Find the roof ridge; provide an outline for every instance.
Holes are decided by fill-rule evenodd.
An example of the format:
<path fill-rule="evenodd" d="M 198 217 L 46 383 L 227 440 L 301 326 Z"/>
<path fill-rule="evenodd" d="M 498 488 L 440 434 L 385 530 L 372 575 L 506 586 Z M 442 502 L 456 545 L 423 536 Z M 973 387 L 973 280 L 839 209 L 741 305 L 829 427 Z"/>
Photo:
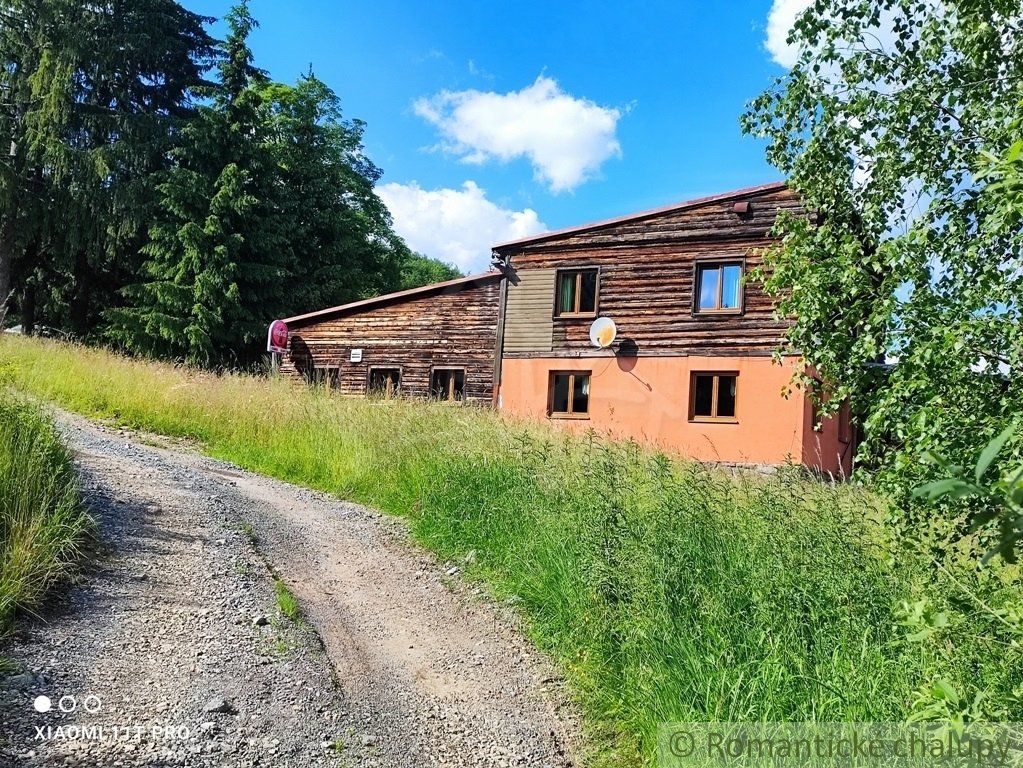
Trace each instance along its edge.
<path fill-rule="evenodd" d="M 497 251 L 514 246 L 543 241 L 574 233 L 583 232 L 675 211 L 732 198 L 756 194 L 786 187 L 787 183 L 782 180 L 765 184 L 748 187 L 674 203 L 625 215 L 546 232 L 506 242 L 493 246 L 492 250 Z"/>

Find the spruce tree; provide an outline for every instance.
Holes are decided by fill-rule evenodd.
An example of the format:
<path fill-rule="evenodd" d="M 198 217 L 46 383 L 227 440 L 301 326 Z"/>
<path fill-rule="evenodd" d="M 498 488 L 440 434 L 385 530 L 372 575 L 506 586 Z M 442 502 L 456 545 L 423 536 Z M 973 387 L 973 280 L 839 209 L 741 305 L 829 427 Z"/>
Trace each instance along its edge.
<path fill-rule="evenodd" d="M 268 222 L 262 193 L 267 187 L 272 169 L 262 148 L 260 87 L 266 83 L 266 74 L 254 67 L 247 39 L 256 24 L 244 2 L 234 7 L 227 17 L 229 32 L 218 67 L 219 81 L 207 90 L 209 103 L 200 108 L 196 119 L 187 124 L 173 153 L 174 165 L 159 188 L 163 213 L 150 228 L 150 238 L 143 251 L 147 258 L 143 271 L 147 281 L 127 290 L 133 307 L 112 313 L 114 328 L 111 335 L 135 352 L 176 358 L 203 365 L 219 365 L 232 362 L 237 352 L 253 345 L 264 328 L 264 319 L 252 303 L 263 296 L 285 273 L 272 252 L 273 221 Z"/>
<path fill-rule="evenodd" d="M 38 310 L 49 324 L 69 327 L 84 337 L 100 321 L 100 313 L 116 296 L 116 288 L 138 268 L 137 252 L 153 207 L 154 174 L 167 164 L 167 154 L 176 126 L 190 114 L 189 96 L 210 63 L 213 42 L 203 27 L 209 20 L 188 11 L 172 0 L 141 0 L 86 3 L 75 0 L 24 0 L 6 4 L 0 30 L 0 56 L 5 64 L 0 78 L 5 95 L 0 112 L 0 129 L 12 145 L 0 189 L 0 226 L 4 235 L 0 253 L 0 289 L 7 279 L 16 284 L 24 324 L 31 329 Z"/>
<path fill-rule="evenodd" d="M 0 310 L 0 322 L 15 305 L 22 282 L 19 277 L 25 270 L 25 254 L 38 239 L 47 206 L 41 168 L 37 170 L 29 149 L 27 122 L 37 100 L 33 92 L 33 79 L 40 65 L 50 31 L 53 27 L 52 4 L 35 0 L 16 0 L 5 3 L 0 13 L 0 170 Z"/>
<path fill-rule="evenodd" d="M 275 309 L 282 316 L 334 305 L 393 290 L 400 284 L 400 269 L 410 255 L 404 243 L 393 234 L 389 213 L 372 188 L 382 173 L 365 154 L 362 140 L 364 125 L 361 121 L 344 119 L 337 95 L 311 72 L 301 77 L 295 85 L 269 84 L 262 89 L 266 112 L 267 144 L 280 174 L 273 202 L 285 234 L 279 238 L 282 251 L 287 251 L 291 275 L 288 288 L 277 301 L 266 302 L 265 310 Z"/>

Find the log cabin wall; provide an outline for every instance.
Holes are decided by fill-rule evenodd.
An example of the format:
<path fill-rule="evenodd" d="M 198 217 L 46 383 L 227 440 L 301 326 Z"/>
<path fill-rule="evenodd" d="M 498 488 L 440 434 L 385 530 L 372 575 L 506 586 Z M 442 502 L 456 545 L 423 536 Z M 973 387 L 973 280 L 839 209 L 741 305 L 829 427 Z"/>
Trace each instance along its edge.
<path fill-rule="evenodd" d="M 514 272 L 508 287 L 505 339 L 518 341 L 504 346 L 504 357 L 607 356 L 609 352 L 592 349 L 587 333 L 594 317 L 554 318 L 554 276 L 557 269 L 595 267 L 600 269 L 596 316 L 610 316 L 617 324 L 619 337 L 635 344 L 639 355 L 770 355 L 781 341 L 789 323 L 773 318 L 773 302 L 757 283 L 746 282 L 740 312 L 702 315 L 694 311 L 694 288 L 697 264 L 705 260 L 742 261 L 745 275 L 762 263 L 759 251 L 769 244 L 768 232 L 782 210 L 801 216 L 805 212 L 796 194 L 779 183 L 655 213 L 496 247 L 495 252 L 508 260 Z M 540 321 L 551 327 L 550 344 L 535 331 Z M 539 301 L 535 289 L 541 283 L 549 292 L 546 302 Z M 749 202 L 749 212 L 736 213 L 735 204 Z"/>
<path fill-rule="evenodd" d="M 432 372 L 437 368 L 464 368 L 466 402 L 492 403 L 501 274 L 494 273 L 432 287 L 427 287 L 296 318 L 285 319 L 290 331 L 289 352 L 282 357 L 281 373 L 304 381 L 326 380 L 343 393 L 357 395 L 367 394 L 371 368 L 400 369 L 399 393 L 404 396 L 423 397 L 430 395 Z M 352 350 L 361 350 L 361 360 L 352 362 Z"/>
<path fill-rule="evenodd" d="M 785 397 L 786 386 L 802 364 L 798 355 L 786 355 L 779 366 L 771 356 L 783 342 L 790 320 L 774 318 L 774 301 L 751 279 L 734 292 L 735 281 L 723 279 L 726 264 L 732 277 L 738 264 L 746 276 L 761 263 L 761 252 L 773 242 L 768 234 L 779 214 L 807 215 L 797 195 L 780 183 L 725 194 L 496 246 L 494 250 L 508 273 L 498 389 L 498 408 L 516 416 L 545 420 L 568 431 L 585 434 L 591 430 L 617 438 L 634 440 L 698 460 L 749 465 L 781 465 L 794 460 L 824 472 L 845 476 L 851 468 L 852 440 L 843 440 L 834 418 L 816 428 L 809 403 L 801 394 Z M 589 327 L 596 316 L 612 317 L 619 331 L 612 349 L 593 349 L 589 339 Z M 710 306 L 700 309 L 696 303 L 700 270 L 709 276 L 704 285 Z M 718 279 L 711 279 L 711 264 L 719 265 Z"/>

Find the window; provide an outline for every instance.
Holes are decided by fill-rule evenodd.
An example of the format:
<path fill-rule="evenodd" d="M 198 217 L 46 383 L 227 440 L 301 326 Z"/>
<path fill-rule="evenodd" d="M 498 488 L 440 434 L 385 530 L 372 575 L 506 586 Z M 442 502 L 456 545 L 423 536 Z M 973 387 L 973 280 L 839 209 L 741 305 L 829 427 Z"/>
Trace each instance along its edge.
<path fill-rule="evenodd" d="M 330 389 L 338 388 L 340 371 L 339 366 L 314 366 L 306 370 L 306 379 L 308 383 L 316 386 L 324 386 Z"/>
<path fill-rule="evenodd" d="M 696 272 L 695 312 L 699 313 L 712 312 L 740 312 L 742 303 L 742 289 L 741 280 L 743 268 L 741 262 L 697 263 Z"/>
<path fill-rule="evenodd" d="M 461 368 L 435 368 L 432 373 L 431 380 L 431 394 L 433 398 L 446 401 L 462 401 L 464 397 L 465 377 L 465 370 Z"/>
<path fill-rule="evenodd" d="M 314 382 L 325 386 L 330 389 L 338 388 L 339 384 L 339 378 L 340 370 L 338 366 L 327 366 L 322 368 L 318 367 L 314 369 Z"/>
<path fill-rule="evenodd" d="M 555 312 L 556 317 L 589 316 L 595 315 L 597 306 L 598 276 L 598 269 L 585 269 L 583 270 L 559 270 L 557 274 L 557 288 Z"/>
<path fill-rule="evenodd" d="M 736 407 L 737 373 L 693 373 L 691 382 L 690 421 L 736 421 Z"/>
<path fill-rule="evenodd" d="M 380 395 L 387 397 L 394 397 L 398 392 L 400 383 L 401 373 L 400 368 L 371 368 L 369 372 L 369 390 L 371 394 Z"/>
<path fill-rule="evenodd" d="M 574 371 L 572 372 L 552 372 L 550 378 L 549 407 L 549 415 L 558 418 L 586 418 L 588 413 L 588 403 L 590 388 L 590 371 Z"/>

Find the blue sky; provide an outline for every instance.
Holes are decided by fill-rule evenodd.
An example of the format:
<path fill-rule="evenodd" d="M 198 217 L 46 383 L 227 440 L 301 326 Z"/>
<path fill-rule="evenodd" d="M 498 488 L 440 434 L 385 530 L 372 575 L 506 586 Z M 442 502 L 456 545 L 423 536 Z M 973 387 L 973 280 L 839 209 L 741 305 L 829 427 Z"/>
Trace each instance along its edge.
<path fill-rule="evenodd" d="M 777 179 L 779 174 L 765 163 L 761 143 L 741 135 L 737 120 L 745 104 L 785 70 L 784 32 L 804 0 L 752 0 L 747 2 L 543 3 L 500 4 L 462 1 L 431 4 L 377 0 L 279 2 L 252 0 L 250 9 L 262 25 L 251 40 L 257 63 L 277 79 L 291 81 L 310 66 L 340 95 L 346 116 L 365 120 L 367 153 L 386 172 L 378 190 L 395 217 L 395 226 L 412 247 L 472 272 L 487 267 L 490 245 L 503 240 Z M 194 11 L 222 17 L 231 0 L 184 0 Z"/>

